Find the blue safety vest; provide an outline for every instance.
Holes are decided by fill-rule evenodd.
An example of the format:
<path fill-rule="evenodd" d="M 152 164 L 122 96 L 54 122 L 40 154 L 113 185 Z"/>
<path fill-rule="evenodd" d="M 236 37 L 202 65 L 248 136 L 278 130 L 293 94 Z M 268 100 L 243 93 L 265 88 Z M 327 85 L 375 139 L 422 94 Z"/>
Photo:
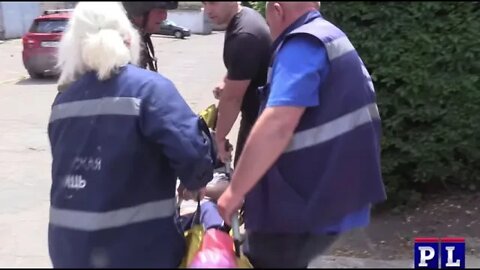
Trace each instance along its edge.
<path fill-rule="evenodd" d="M 299 34 L 308 34 L 322 42 L 326 49 L 330 65 L 330 70 L 326 80 L 319 89 L 320 106 L 307 108 L 298 125 L 290 143 L 283 153 L 254 188 L 247 194 L 245 202 L 245 216 L 246 228 L 251 231 L 271 233 L 315 233 L 322 229 L 336 225 L 349 214 L 357 212 L 372 204 L 384 201 L 386 197 L 381 172 L 380 156 L 381 124 L 371 77 L 355 49 L 345 34 L 335 26 L 321 17 L 319 12 L 317 16 L 307 16 L 295 23 L 275 41 L 273 58 L 266 87 L 261 92 L 263 109 L 268 98 L 270 82 L 276 78 L 271 75 L 276 52 L 282 49 L 285 40 Z"/>

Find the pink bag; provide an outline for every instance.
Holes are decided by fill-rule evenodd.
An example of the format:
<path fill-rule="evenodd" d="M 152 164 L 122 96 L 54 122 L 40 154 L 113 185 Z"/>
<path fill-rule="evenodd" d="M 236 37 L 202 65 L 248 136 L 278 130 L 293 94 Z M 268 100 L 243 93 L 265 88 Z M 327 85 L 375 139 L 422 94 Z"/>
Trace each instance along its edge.
<path fill-rule="evenodd" d="M 189 266 L 189 268 L 237 268 L 237 260 L 234 249 L 234 243 L 232 237 L 228 234 L 220 230 L 216 229 L 210 229 L 205 232 L 203 237 L 202 244 L 199 250 L 196 254 Z"/>

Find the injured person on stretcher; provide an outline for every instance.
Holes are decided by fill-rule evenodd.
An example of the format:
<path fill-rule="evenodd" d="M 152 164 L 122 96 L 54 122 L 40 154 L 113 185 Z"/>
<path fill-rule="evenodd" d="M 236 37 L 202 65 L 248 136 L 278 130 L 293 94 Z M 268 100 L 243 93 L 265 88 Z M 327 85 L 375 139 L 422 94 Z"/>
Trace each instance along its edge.
<path fill-rule="evenodd" d="M 224 222 L 218 210 L 216 203 L 218 199 L 226 189 L 229 184 L 231 173 L 231 162 L 224 163 L 217 158 L 212 180 L 207 184 L 205 188 L 200 191 L 201 194 L 191 192 L 185 189 L 185 187 L 177 180 L 178 214 L 178 223 L 184 231 L 190 229 L 199 204 L 197 200 L 199 194 L 201 198 L 200 203 L 200 222 L 206 231 L 211 228 L 219 228 L 223 226 Z M 216 114 L 216 110 L 211 106 L 205 110 L 202 117 L 208 123 L 214 122 L 216 121 L 209 118 Z M 215 137 L 214 123 L 209 125 L 211 136 Z M 225 146 L 229 152 L 233 152 L 233 146 L 227 141 Z"/>
<path fill-rule="evenodd" d="M 229 183 L 229 176 L 225 166 L 222 167 L 218 168 L 214 171 L 213 178 L 207 185 L 204 190 L 204 197 L 200 201 L 200 221 L 206 231 L 211 228 L 219 228 L 225 224 L 219 213 L 217 208 L 216 201 L 225 190 Z M 194 195 L 187 191 L 180 185 L 177 189 L 179 198 L 179 203 L 178 207 L 180 208 L 178 219 L 178 223 L 184 231 L 185 231 L 191 228 L 192 222 L 196 213 L 198 203 Z"/>

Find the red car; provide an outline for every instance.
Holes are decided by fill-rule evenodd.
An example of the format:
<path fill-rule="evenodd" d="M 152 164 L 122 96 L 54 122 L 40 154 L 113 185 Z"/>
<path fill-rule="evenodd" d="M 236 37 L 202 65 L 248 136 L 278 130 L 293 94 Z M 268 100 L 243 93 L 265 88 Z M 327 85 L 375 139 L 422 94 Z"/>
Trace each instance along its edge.
<path fill-rule="evenodd" d="M 72 10 L 56 10 L 52 11 L 45 11 L 43 15 L 38 17 L 34 20 L 28 33 L 23 36 L 23 63 L 29 74 L 33 78 L 40 78 L 46 75 L 58 75 L 59 71 L 56 67 L 57 59 L 58 45 L 70 17 Z"/>

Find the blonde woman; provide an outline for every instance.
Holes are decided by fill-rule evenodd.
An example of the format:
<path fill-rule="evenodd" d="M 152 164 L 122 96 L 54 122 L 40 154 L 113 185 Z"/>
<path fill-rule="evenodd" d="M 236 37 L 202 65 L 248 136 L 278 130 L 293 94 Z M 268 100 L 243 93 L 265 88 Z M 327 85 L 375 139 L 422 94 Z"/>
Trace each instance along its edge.
<path fill-rule="evenodd" d="M 191 191 L 201 190 L 212 178 L 214 153 L 207 128 L 192 111 L 180 95 L 171 81 L 159 74 L 136 66 L 139 60 L 140 48 L 139 35 L 127 17 L 124 7 L 118 2 L 80 2 L 75 8 L 59 49 L 60 84 L 68 86 L 57 97 L 53 104 L 48 130 L 53 160 L 49 230 L 49 251 L 54 268 L 124 267 L 133 268 L 155 267 L 172 268 L 179 266 L 185 250 L 183 233 L 178 229 L 175 220 L 175 197 L 177 176 L 181 181 L 183 187 Z"/>

